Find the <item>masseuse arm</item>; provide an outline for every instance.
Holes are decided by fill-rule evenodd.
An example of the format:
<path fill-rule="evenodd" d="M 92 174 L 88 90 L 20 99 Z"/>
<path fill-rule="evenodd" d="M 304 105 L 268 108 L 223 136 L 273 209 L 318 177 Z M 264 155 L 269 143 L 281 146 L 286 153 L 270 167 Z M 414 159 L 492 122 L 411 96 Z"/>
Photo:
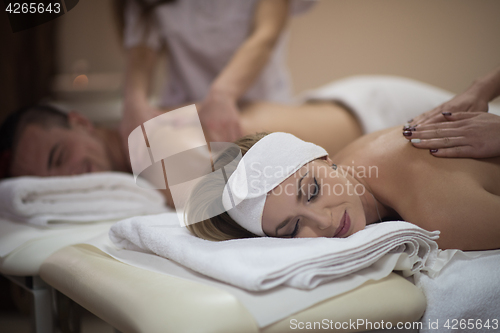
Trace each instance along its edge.
<path fill-rule="evenodd" d="M 145 46 L 139 46 L 128 49 L 126 57 L 126 70 L 124 92 L 124 104 L 123 115 L 119 127 L 123 147 L 129 160 L 128 137 L 131 132 L 146 121 L 151 119 L 161 114 L 161 111 L 149 105 L 148 98 L 152 73 L 157 61 L 157 51 Z M 173 207 L 173 200 L 169 189 L 165 190 L 159 190 L 165 197 L 168 206 Z"/>
<path fill-rule="evenodd" d="M 260 74 L 269 59 L 281 33 L 286 25 L 288 14 L 288 0 L 260 0 L 256 8 L 251 33 L 244 43 L 238 48 L 230 61 L 213 82 L 208 94 L 201 104 L 199 112 L 202 125 L 210 141 L 233 141 L 241 136 L 241 132 L 237 104 L 238 99 L 245 93 Z"/>
<path fill-rule="evenodd" d="M 124 146 L 126 151 L 128 151 L 128 136 L 132 130 L 146 121 L 151 119 L 161 114 L 159 110 L 149 105 L 148 97 L 153 70 L 156 64 L 158 56 L 156 51 L 146 46 L 139 46 L 128 49 L 126 56 L 126 69 L 124 89 L 124 106 L 122 119 L 120 123 L 120 132 Z"/>
<path fill-rule="evenodd" d="M 473 85 L 463 93 L 456 96 L 450 101 L 443 104 L 429 113 L 423 114 L 424 118 L 416 118 L 411 125 L 416 127 L 403 129 L 403 134 L 416 148 L 428 149 L 435 157 L 455 157 L 484 158 L 500 156 L 500 117 L 483 111 L 488 111 L 488 102 L 500 95 L 500 67 L 484 77 L 475 81 Z M 417 125 L 420 119 L 425 119 Z"/>
<path fill-rule="evenodd" d="M 494 70 L 483 77 L 476 79 L 470 87 L 462 93 L 457 95 L 449 101 L 439 106 L 434 109 L 414 118 L 410 123 L 411 126 L 419 125 L 419 127 L 425 124 L 437 123 L 446 121 L 441 114 L 444 112 L 448 112 L 452 113 L 457 112 L 488 112 L 488 103 L 500 95 L 500 66 Z"/>

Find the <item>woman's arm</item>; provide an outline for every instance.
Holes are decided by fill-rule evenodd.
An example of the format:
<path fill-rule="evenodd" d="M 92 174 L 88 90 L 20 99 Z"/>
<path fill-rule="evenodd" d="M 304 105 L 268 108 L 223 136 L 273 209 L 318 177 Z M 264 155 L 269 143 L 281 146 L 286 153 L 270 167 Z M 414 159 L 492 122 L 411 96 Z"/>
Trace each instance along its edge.
<path fill-rule="evenodd" d="M 500 156 L 500 117 L 493 114 L 485 113 L 488 109 L 488 103 L 500 95 L 500 67 L 489 74 L 477 80 L 464 92 L 456 96 L 451 100 L 441 105 L 435 109 L 420 116 L 403 129 L 403 134 L 416 148 L 429 149 L 432 154 L 437 157 L 453 157 L 484 158 Z"/>
<path fill-rule="evenodd" d="M 202 124 L 211 141 L 233 141 L 241 135 L 238 112 L 236 104 L 239 98 L 243 95 L 256 79 L 268 61 L 283 29 L 286 25 L 288 14 L 288 0 L 260 0 L 255 11 L 252 32 L 244 43 L 238 48 L 230 61 L 214 81 L 211 86 L 208 95 L 202 103 L 199 112 Z"/>

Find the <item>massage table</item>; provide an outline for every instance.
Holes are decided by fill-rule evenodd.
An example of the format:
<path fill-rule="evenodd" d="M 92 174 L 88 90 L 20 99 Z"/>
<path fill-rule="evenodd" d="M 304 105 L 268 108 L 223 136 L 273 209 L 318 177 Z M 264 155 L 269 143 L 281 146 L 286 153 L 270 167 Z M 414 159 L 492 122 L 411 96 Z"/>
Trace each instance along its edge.
<path fill-rule="evenodd" d="M 0 274 L 30 293 L 33 299 L 32 326 L 34 331 L 38 333 L 54 332 L 53 320 L 54 316 L 54 301 L 52 288 L 45 283 L 39 276 L 40 267 L 45 259 L 58 250 L 66 246 L 84 241 L 108 229 L 114 222 L 99 223 L 62 229 L 40 229 L 9 221 L 1 217 L 0 222 L 0 240 L 2 248 L 0 255 Z"/>
<path fill-rule="evenodd" d="M 290 320 L 295 318 L 299 322 L 312 322 L 327 319 L 336 322 L 348 322 L 360 318 L 375 322 L 415 322 L 420 319 L 426 309 L 426 301 L 422 292 L 409 281 L 394 273 L 379 281 L 370 281 L 351 291 L 326 300 L 289 317 L 260 329 L 252 316 L 233 294 L 210 285 L 187 280 L 177 276 L 162 274 L 132 266 L 116 260 L 92 245 L 80 244 L 60 249 L 45 260 L 40 269 L 40 276 L 46 283 L 67 296 L 117 329 L 122 332 L 264 332 L 268 333 L 294 331 L 290 327 Z M 358 330 L 338 330 L 344 332 L 362 332 L 367 330 L 362 328 Z"/>
<path fill-rule="evenodd" d="M 103 173 L 80 175 L 72 177 L 23 177 L 7 179 L 0 181 L 0 273 L 32 294 L 34 306 L 34 325 L 37 332 L 53 332 L 52 313 L 52 290 L 37 276 L 42 262 L 53 253 L 66 246 L 84 242 L 102 233 L 106 234 L 112 224 L 126 217 L 157 213 L 166 211 L 163 196 L 141 180 L 139 187 L 131 174 L 107 172 Z"/>

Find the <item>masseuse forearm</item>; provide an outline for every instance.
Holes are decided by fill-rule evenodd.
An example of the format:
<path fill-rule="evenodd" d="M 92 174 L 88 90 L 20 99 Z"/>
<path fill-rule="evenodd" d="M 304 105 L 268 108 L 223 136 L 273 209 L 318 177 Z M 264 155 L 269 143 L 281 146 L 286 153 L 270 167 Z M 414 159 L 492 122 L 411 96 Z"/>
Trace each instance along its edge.
<path fill-rule="evenodd" d="M 288 0 L 261 0 L 256 9 L 253 31 L 246 41 L 240 46 L 228 64 L 215 80 L 211 88 L 211 93 L 223 94 L 231 98 L 237 99 L 242 96 L 255 80 L 268 61 L 283 29 L 285 27 L 288 15 Z"/>
<path fill-rule="evenodd" d="M 153 69 L 156 63 L 157 57 L 156 51 L 147 47 L 135 47 L 129 50 L 127 54 L 127 67 L 125 79 L 124 95 L 125 107 L 125 112 L 127 112 L 128 107 L 134 105 L 143 105 L 147 103 L 150 85 Z"/>
<path fill-rule="evenodd" d="M 488 102 L 494 99 L 500 95 L 500 66 L 493 71 L 485 76 L 475 80 L 473 84 L 470 89 L 474 89 L 477 90 L 481 97 Z"/>

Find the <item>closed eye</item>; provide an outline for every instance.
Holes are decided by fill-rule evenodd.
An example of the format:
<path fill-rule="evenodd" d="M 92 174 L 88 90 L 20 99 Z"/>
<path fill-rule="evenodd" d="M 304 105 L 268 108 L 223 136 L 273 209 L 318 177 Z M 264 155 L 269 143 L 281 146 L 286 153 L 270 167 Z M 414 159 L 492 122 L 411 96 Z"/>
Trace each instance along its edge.
<path fill-rule="evenodd" d="M 314 178 L 313 177 L 314 181 L 313 187 L 314 185 L 314 191 L 308 199 L 307 201 L 309 202 L 316 198 L 318 196 L 320 189 L 320 187 L 315 177 Z"/>
<path fill-rule="evenodd" d="M 64 151 L 63 149 L 59 149 L 59 153 L 56 161 L 56 166 L 59 167 L 60 167 L 63 161 L 63 157 Z"/>
<path fill-rule="evenodd" d="M 298 233 L 299 229 L 299 225 L 300 219 L 298 219 L 295 225 L 295 227 L 293 231 L 290 235 L 291 238 L 294 238 Z"/>

